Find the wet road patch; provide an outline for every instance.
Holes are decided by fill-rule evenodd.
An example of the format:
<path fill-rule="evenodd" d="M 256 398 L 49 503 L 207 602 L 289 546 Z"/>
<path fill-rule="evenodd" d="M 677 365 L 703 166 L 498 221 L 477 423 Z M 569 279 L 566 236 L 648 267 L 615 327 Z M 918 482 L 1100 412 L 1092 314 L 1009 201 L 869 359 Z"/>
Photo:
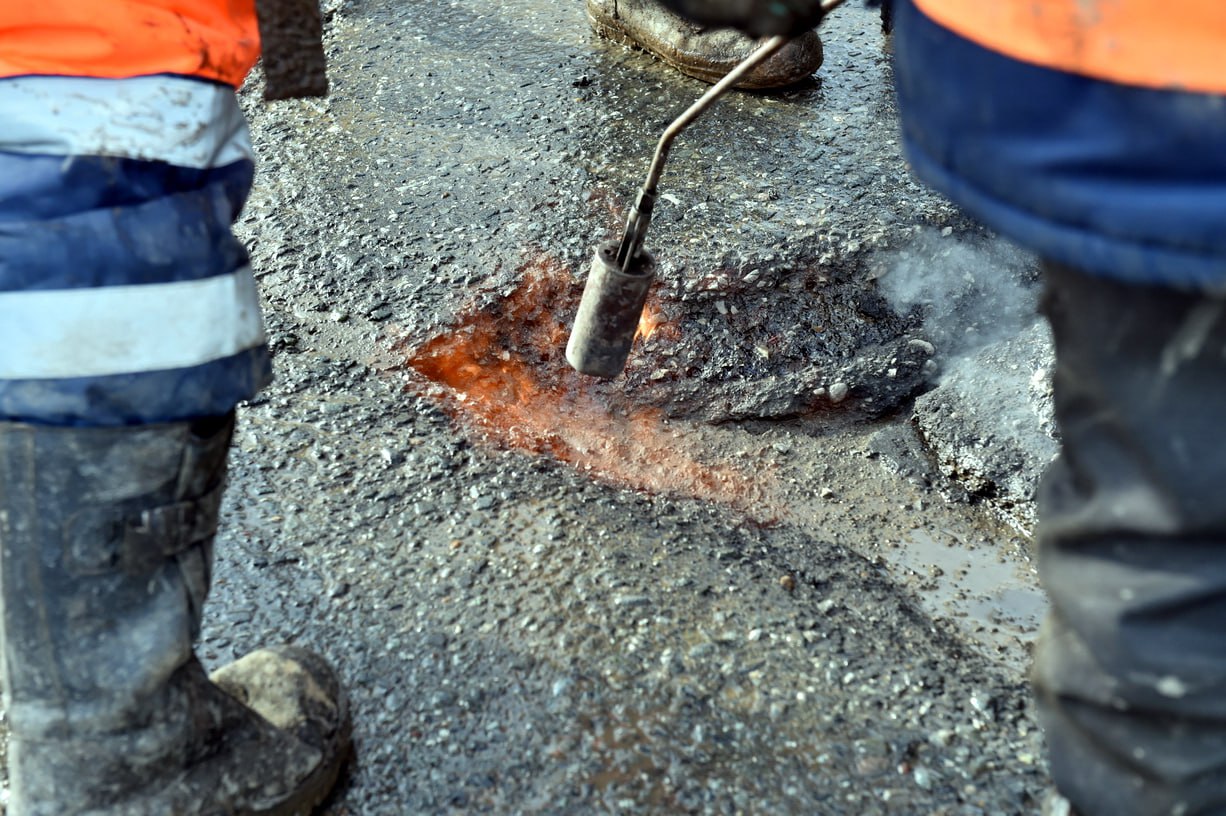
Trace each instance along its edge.
<path fill-rule="evenodd" d="M 580 375 L 569 367 L 563 353 L 582 285 L 569 267 L 543 253 L 521 266 L 511 280 L 482 285 L 446 328 L 423 341 L 397 340 L 394 351 L 416 377 L 410 387 L 424 387 L 486 437 L 508 447 L 551 457 L 618 484 L 674 495 L 711 499 L 752 512 L 760 520 L 772 520 L 770 473 L 726 461 L 712 446 L 708 425 L 728 421 L 827 415 L 839 422 L 887 414 L 924 386 L 932 346 L 908 336 L 905 320 L 863 294 L 863 284 L 835 283 L 815 272 L 798 272 L 789 286 L 760 289 L 750 284 L 682 295 L 660 285 L 650 294 L 626 371 L 608 382 Z"/>
<path fill-rule="evenodd" d="M 642 392 L 626 386 L 625 377 L 605 382 L 578 374 L 567 365 L 562 353 L 580 289 L 567 269 L 552 258 L 544 257 L 521 268 L 518 285 L 500 293 L 483 292 L 448 330 L 414 347 L 400 347 L 409 368 L 425 379 L 409 387 L 427 387 L 455 416 L 493 442 L 514 449 L 547 456 L 613 483 L 659 493 L 711 499 L 742 508 L 762 495 L 768 475 L 718 461 L 704 448 L 701 430 L 671 419 L 663 407 L 642 401 Z M 678 336 L 658 302 L 649 300 L 635 354 L 647 343 L 673 343 Z"/>

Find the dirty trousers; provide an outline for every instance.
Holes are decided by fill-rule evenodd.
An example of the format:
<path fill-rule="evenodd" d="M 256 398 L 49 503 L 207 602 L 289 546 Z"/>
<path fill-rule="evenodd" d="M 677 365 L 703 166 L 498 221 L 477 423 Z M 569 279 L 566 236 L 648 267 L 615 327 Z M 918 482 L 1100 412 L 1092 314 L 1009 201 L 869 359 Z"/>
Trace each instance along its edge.
<path fill-rule="evenodd" d="M 1039 573 L 1052 605 L 1037 648 L 1033 679 L 1056 785 L 1082 814 L 1098 815 L 1226 813 L 1226 297 L 1124 285 L 1048 263 L 1044 309 L 1052 325 L 1056 350 L 1055 409 L 1063 450 L 1044 478 L 1039 499 Z"/>
<path fill-rule="evenodd" d="M 255 159 L 246 123 L 232 87 L 177 76 L 161 75 L 114 79 L 62 76 L 32 76 L 0 79 L 0 341 L 0 420 L 55 426 L 126 427 L 224 416 L 270 381 L 271 368 L 256 286 L 246 248 L 231 230 L 252 185 Z"/>

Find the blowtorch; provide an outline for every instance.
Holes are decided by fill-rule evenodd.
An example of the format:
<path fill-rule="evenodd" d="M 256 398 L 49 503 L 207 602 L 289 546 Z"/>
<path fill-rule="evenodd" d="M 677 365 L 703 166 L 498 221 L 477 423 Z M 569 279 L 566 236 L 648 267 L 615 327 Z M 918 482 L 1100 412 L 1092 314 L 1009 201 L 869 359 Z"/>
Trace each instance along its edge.
<path fill-rule="evenodd" d="M 624 369 L 656 269 L 655 259 L 642 247 L 658 195 L 658 184 L 670 149 L 675 138 L 746 74 L 786 45 L 790 37 L 779 35 L 767 39 L 671 123 L 660 138 L 645 181 L 630 212 L 620 241 L 612 241 L 596 247 L 579 307 L 566 348 L 566 359 L 575 370 L 583 374 L 607 379 L 615 377 Z M 825 0 L 820 4 L 823 15 L 842 4 L 843 0 Z"/>

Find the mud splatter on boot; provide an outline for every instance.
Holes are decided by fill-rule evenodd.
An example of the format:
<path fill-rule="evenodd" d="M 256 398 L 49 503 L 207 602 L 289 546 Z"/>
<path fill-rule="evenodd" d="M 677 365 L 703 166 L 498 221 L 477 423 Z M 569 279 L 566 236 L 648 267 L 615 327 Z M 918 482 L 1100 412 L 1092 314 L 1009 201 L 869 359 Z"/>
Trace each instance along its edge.
<path fill-rule="evenodd" d="M 0 422 L 0 617 L 4 646 L 0 667 L 9 721 L 10 813 L 16 816 L 60 816 L 89 812 L 158 816 L 165 814 L 308 814 L 327 796 L 349 752 L 349 709 L 336 675 L 319 656 L 295 647 L 262 651 L 223 669 L 212 683 L 192 652 L 211 572 L 212 550 L 233 416 L 196 422 L 119 428 L 64 428 Z"/>

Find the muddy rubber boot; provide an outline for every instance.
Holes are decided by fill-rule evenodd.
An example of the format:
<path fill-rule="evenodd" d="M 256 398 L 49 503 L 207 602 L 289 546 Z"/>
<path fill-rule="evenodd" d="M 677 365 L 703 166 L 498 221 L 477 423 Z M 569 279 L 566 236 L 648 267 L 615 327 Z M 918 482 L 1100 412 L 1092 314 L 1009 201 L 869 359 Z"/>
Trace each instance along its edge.
<path fill-rule="evenodd" d="M 10 816 L 245 814 L 307 814 L 327 796 L 350 749 L 347 702 L 331 669 L 317 655 L 292 647 L 261 650 L 219 671 L 211 682 L 192 652 L 211 572 L 213 542 L 234 416 L 196 422 L 119 428 L 62 428 L 0 422 L 0 622 L 4 644 L 0 668 L 9 727 Z"/>
<path fill-rule="evenodd" d="M 587 13 L 592 27 L 598 34 L 620 43 L 645 50 L 687 75 L 711 83 L 717 82 L 756 48 L 757 41 L 739 32 L 728 29 L 706 30 L 669 10 L 656 0 L 587 0 Z M 751 90 L 779 88 L 794 84 L 812 75 L 822 65 L 823 51 L 821 40 L 814 30 L 799 36 L 747 75 L 736 87 Z"/>
<path fill-rule="evenodd" d="M 1049 264 L 1044 271 L 1047 287 L 1044 304 L 1055 342 L 1054 406 L 1063 448 L 1043 480 L 1039 503 L 1039 568 L 1052 607 L 1036 649 L 1033 680 L 1048 745 L 1052 778 L 1075 812 L 1087 816 L 1226 813 L 1226 416 L 1226 298 L 1159 288 L 1125 285 Z"/>

